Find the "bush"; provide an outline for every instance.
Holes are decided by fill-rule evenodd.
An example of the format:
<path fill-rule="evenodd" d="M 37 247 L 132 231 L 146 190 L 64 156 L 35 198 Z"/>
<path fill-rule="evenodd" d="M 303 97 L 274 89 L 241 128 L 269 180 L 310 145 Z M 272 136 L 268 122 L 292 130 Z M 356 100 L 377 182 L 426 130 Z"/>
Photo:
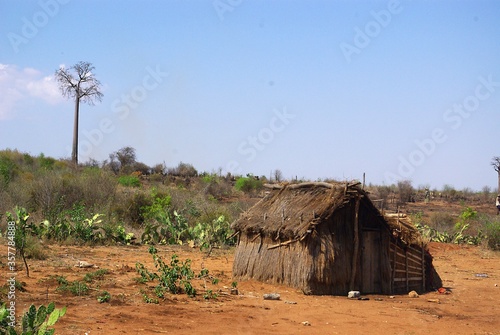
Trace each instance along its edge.
<path fill-rule="evenodd" d="M 402 203 L 410 202 L 414 201 L 413 194 L 414 196 L 414 189 L 410 180 L 402 180 L 404 181 L 399 181 L 397 184 L 400 201 Z"/>
<path fill-rule="evenodd" d="M 485 231 L 487 238 L 487 244 L 490 249 L 495 250 L 500 250 L 500 221 L 499 219 L 495 219 L 485 224 Z"/>
<path fill-rule="evenodd" d="M 233 231 L 230 226 L 230 223 L 223 214 L 209 221 L 205 221 L 198 223 L 195 227 L 191 229 L 191 234 L 192 236 L 200 246 L 202 248 L 209 249 L 210 252 L 213 247 L 219 247 L 225 245 L 234 245 L 236 240 L 234 236 L 231 238 Z"/>
<path fill-rule="evenodd" d="M 430 216 L 430 227 L 440 231 L 448 231 L 448 232 L 452 230 L 455 223 L 455 219 L 451 214 L 440 212 L 433 212 Z"/>
<path fill-rule="evenodd" d="M 125 175 L 119 177 L 118 181 L 120 185 L 128 187 L 138 187 L 141 185 L 140 181 L 138 177 L 134 175 Z"/>
<path fill-rule="evenodd" d="M 127 193 L 121 195 L 117 200 L 112 208 L 112 212 L 116 214 L 119 220 L 124 221 L 130 224 L 135 225 L 142 225 L 145 221 L 144 208 L 152 204 L 153 200 L 149 195 L 142 191 L 138 191 L 131 194 Z"/>
<path fill-rule="evenodd" d="M 167 174 L 174 176 L 183 177 L 194 177 L 198 175 L 198 174 L 197 170 L 193 167 L 193 165 L 181 162 L 180 162 L 177 167 L 173 168 L 168 168 L 167 170 Z"/>
<path fill-rule="evenodd" d="M 0 156 L 0 189 L 7 187 L 9 183 L 10 183 L 14 176 L 16 168 L 16 164 L 7 156 L 3 153 Z"/>
<path fill-rule="evenodd" d="M 247 192 L 259 190 L 261 189 L 263 185 L 262 181 L 258 180 L 253 177 L 241 177 L 237 179 L 235 184 L 235 188 L 240 191 Z"/>

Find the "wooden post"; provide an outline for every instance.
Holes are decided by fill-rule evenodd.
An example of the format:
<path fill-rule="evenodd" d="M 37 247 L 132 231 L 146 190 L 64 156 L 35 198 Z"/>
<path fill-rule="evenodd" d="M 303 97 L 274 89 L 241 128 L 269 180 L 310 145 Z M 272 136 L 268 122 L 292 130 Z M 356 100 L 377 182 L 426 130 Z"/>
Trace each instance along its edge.
<path fill-rule="evenodd" d="M 356 199 L 355 207 L 354 228 L 354 246 L 352 262 L 352 268 L 350 282 L 350 286 L 349 286 L 351 291 L 355 289 L 354 284 L 355 284 L 355 280 L 357 268 L 359 248 L 359 214 L 360 198 L 359 195 Z"/>

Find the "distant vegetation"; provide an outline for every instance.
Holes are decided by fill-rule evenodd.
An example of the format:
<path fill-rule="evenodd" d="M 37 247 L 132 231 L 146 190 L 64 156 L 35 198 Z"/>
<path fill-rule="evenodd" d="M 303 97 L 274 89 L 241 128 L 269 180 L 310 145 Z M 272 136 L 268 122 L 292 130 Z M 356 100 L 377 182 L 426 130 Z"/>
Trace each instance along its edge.
<path fill-rule="evenodd" d="M 242 212 L 254 204 L 263 194 L 263 184 L 272 181 L 285 181 L 280 170 L 271 173 L 270 180 L 264 176 L 234 176 L 230 174 L 199 172 L 192 165 L 182 162 L 172 168 L 160 163 L 151 167 L 137 161 L 135 150 L 129 146 L 110 154 L 108 160 L 101 162 L 92 160 L 75 168 L 71 161 L 51 158 L 42 154 L 35 156 L 13 150 L 0 150 L 0 232 L 5 233 L 7 216 L 14 221 L 24 223 L 21 232 L 27 241 L 23 251 L 26 258 L 45 258 L 41 240 L 67 244 L 127 244 L 134 243 L 157 244 L 192 244 L 210 252 L 213 248 L 233 245 L 235 241 L 230 225 Z M 447 184 L 440 191 L 426 186 L 413 187 L 411 181 L 402 181 L 395 185 L 386 186 L 366 185 L 371 197 L 380 209 L 397 209 L 409 202 L 440 201 L 451 203 L 463 203 L 464 207 L 485 204 L 493 206 L 496 193 L 487 186 L 479 192 L 468 189 L 458 190 Z M 474 215 L 458 219 L 447 214 L 435 212 L 425 221 L 416 219 L 423 233 L 431 239 L 457 240 L 456 232 L 477 237 L 481 241 L 485 240 L 492 249 L 499 248 L 500 240 L 500 223 L 496 216 Z M 467 216 L 473 212 L 463 212 Z"/>

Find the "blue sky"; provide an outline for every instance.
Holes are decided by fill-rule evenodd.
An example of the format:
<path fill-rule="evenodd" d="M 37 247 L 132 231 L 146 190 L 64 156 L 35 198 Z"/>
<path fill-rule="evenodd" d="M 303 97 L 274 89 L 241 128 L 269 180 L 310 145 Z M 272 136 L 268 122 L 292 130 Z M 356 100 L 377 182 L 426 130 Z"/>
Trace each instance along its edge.
<path fill-rule="evenodd" d="M 80 162 L 92 158 L 102 161 L 112 152 L 126 146 L 134 146 L 139 160 L 151 165 L 164 162 L 170 168 L 181 162 L 193 164 L 199 171 L 217 171 L 268 176 L 276 168 L 287 178 L 298 177 L 312 180 L 330 178 L 342 180 L 361 179 L 364 171 L 369 183 L 386 185 L 407 178 L 416 186 L 425 185 L 440 188 L 447 183 L 458 189 L 468 187 L 478 191 L 485 185 L 496 188 L 496 173 L 490 165 L 491 157 L 500 155 L 499 127 L 500 113 L 500 1 L 254 1 L 226 0 L 196 1 L 135 1 L 51 0 L 29 1 L 0 0 L 0 147 L 61 158 L 71 156 L 73 104 L 61 96 L 52 75 L 60 65 L 70 66 L 80 61 L 91 62 L 102 85 L 103 101 L 95 106 L 82 105 L 80 117 Z"/>

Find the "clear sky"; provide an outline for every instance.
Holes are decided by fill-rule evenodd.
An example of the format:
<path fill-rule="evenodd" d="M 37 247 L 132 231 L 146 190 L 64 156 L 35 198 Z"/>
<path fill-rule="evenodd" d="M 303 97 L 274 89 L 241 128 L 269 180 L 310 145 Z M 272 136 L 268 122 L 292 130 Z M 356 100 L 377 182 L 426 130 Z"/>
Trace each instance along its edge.
<path fill-rule="evenodd" d="M 497 175 L 490 165 L 492 157 L 500 155 L 500 1 L 265 1 L 221 0 L 200 1 L 0 0 L 0 149 L 10 148 L 36 155 L 41 153 L 58 158 L 71 157 L 74 102 L 62 98 L 52 76 L 61 65 L 68 67 L 80 61 L 91 62 L 102 85 L 103 101 L 95 106 L 80 105 L 80 162 L 92 158 L 102 161 L 112 152 L 126 146 L 135 147 L 138 160 L 150 165 L 161 163 L 173 168 L 180 162 L 190 163 L 199 171 L 218 171 L 269 176 L 271 170 L 280 169 L 286 179 L 297 177 L 312 180 L 331 178 L 342 180 L 361 179 L 365 171 L 367 183 L 388 185 L 399 179 L 410 179 L 414 186 L 428 185 L 439 189 L 444 185 L 479 190 L 486 185 L 496 190 Z"/>

